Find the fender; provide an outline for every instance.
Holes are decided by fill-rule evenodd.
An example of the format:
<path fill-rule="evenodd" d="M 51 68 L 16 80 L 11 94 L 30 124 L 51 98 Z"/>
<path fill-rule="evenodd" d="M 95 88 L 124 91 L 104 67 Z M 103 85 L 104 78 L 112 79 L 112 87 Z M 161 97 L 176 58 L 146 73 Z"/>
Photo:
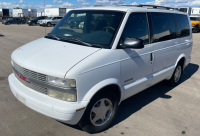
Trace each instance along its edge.
<path fill-rule="evenodd" d="M 84 95 L 83 101 L 90 101 L 95 94 L 100 90 L 105 87 L 109 85 L 114 85 L 112 84 L 117 85 L 118 85 L 120 89 L 121 93 L 121 97 L 119 103 L 122 101 L 124 94 L 125 91 L 124 90 L 121 86 L 121 84 L 119 80 L 114 78 L 109 78 L 111 79 L 106 79 L 98 83 L 89 90 L 85 96 Z"/>
<path fill-rule="evenodd" d="M 186 58 L 185 54 L 181 54 L 178 58 L 176 62 L 175 67 L 176 67 L 179 61 L 183 58 L 185 58 L 186 61 Z M 184 64 L 185 66 L 185 61 Z"/>
<path fill-rule="evenodd" d="M 174 69 L 171 75 L 167 78 L 165 79 L 168 80 L 172 77 L 172 76 L 175 69 L 178 63 L 182 58 L 186 58 L 185 54 L 181 54 L 178 58 L 174 66 Z M 185 66 L 185 61 L 184 64 Z M 184 68 L 184 67 L 183 66 L 183 68 Z"/>

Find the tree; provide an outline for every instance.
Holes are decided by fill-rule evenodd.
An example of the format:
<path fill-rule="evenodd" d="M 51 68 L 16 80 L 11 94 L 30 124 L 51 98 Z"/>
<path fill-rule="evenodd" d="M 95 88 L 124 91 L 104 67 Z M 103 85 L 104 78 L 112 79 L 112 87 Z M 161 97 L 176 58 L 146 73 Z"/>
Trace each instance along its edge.
<path fill-rule="evenodd" d="M 13 8 L 16 9 L 21 9 L 23 8 L 15 7 L 17 8 Z"/>

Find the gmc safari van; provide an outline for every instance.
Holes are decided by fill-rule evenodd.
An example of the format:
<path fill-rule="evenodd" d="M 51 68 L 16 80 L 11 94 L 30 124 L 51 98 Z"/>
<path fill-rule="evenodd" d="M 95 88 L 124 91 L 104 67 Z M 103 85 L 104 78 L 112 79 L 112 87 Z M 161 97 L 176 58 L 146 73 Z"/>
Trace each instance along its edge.
<path fill-rule="evenodd" d="M 89 133 L 95 133 L 100 132 L 108 128 L 116 117 L 118 106 L 124 100 L 161 81 L 165 80 L 169 85 L 174 86 L 179 85 L 185 67 L 190 63 L 192 46 L 192 28 L 190 23 L 190 19 L 187 13 L 183 13 L 171 8 L 146 5 L 133 6 L 129 6 L 95 7 L 75 9 L 70 11 L 53 29 L 49 34 L 42 38 L 27 44 L 15 50 L 12 54 L 12 62 L 13 72 L 9 77 L 9 84 L 12 92 L 16 98 L 28 107 L 40 113 L 65 123 L 73 125 L 77 124 L 85 131 Z M 68 21 L 79 17 L 83 17 L 83 29 L 77 27 L 71 28 Z"/>

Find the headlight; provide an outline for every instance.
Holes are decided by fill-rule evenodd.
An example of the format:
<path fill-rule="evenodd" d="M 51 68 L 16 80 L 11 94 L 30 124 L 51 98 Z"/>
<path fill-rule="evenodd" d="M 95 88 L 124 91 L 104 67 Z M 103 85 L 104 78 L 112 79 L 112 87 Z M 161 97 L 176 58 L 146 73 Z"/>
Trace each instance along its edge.
<path fill-rule="evenodd" d="M 50 84 L 52 84 L 56 86 L 67 88 L 76 88 L 76 81 L 73 79 L 63 79 L 50 76 L 47 77 L 47 82 Z"/>
<path fill-rule="evenodd" d="M 47 95 L 51 96 L 49 97 L 55 97 L 53 98 L 59 99 L 65 101 L 73 102 L 77 101 L 77 95 L 75 94 L 61 92 L 49 89 L 47 89 Z"/>

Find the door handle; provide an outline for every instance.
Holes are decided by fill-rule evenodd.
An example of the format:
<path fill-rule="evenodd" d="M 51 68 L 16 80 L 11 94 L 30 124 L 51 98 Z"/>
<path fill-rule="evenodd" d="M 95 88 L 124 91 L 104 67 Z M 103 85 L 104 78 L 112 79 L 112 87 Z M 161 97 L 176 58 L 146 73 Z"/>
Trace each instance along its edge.
<path fill-rule="evenodd" d="M 154 60 L 154 53 L 152 53 L 151 52 L 150 57 L 151 64 L 153 64 Z"/>

